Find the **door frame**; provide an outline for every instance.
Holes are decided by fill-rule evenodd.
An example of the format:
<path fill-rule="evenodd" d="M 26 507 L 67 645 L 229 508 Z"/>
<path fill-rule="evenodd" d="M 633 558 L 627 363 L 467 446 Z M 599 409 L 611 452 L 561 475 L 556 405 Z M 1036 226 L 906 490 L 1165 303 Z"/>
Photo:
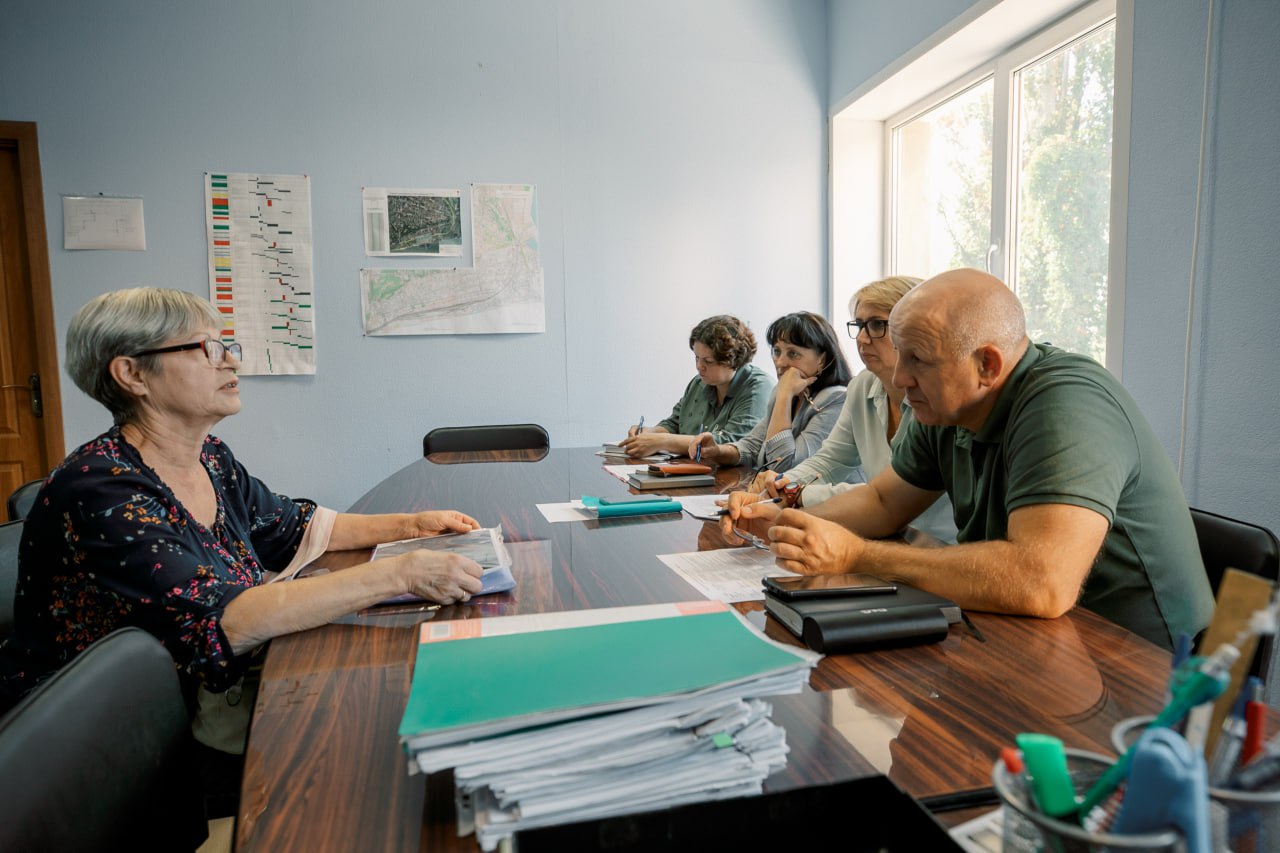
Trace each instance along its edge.
<path fill-rule="evenodd" d="M 25 227 L 27 268 L 26 273 L 30 285 L 37 354 L 37 368 L 40 375 L 44 415 L 37 419 L 43 432 L 45 452 L 44 471 L 49 471 L 65 456 L 57 341 L 54 317 L 46 226 L 36 122 L 0 121 L 0 142 L 16 145 L 22 192 L 21 203 Z"/>

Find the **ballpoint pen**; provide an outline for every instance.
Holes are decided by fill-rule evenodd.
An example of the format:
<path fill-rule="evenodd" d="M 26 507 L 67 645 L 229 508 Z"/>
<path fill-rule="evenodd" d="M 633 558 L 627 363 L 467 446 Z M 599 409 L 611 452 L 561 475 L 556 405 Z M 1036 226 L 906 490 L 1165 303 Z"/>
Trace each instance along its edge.
<path fill-rule="evenodd" d="M 702 450 L 700 439 L 699 438 L 699 443 L 696 448 L 695 452 L 694 461 L 699 463 L 700 459 Z M 699 437 L 704 430 L 704 425 L 700 423 L 699 430 Z"/>
<path fill-rule="evenodd" d="M 723 517 L 729 514 L 730 510 L 728 507 L 722 507 L 715 512 L 718 517 Z M 780 497 L 773 498 L 755 502 L 756 503 L 782 503 L 783 499 Z"/>

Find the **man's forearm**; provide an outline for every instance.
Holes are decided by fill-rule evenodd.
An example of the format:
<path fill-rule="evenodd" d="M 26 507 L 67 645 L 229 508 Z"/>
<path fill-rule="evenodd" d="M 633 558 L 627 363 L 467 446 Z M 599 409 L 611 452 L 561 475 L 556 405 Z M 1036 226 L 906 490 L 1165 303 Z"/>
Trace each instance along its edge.
<path fill-rule="evenodd" d="M 854 570 L 906 583 L 945 597 L 966 609 L 1050 618 L 1060 616 L 1075 605 L 1080 585 L 1073 579 L 1055 577 L 1039 558 L 1012 542 L 996 540 L 934 548 L 921 548 L 897 542 L 868 541 Z"/>
<path fill-rule="evenodd" d="M 859 485 L 844 492 L 834 494 L 831 498 L 813 507 L 804 507 L 805 511 L 819 518 L 832 521 L 865 538 L 884 538 L 895 534 L 902 528 L 894 520 L 874 489 L 867 485 Z"/>

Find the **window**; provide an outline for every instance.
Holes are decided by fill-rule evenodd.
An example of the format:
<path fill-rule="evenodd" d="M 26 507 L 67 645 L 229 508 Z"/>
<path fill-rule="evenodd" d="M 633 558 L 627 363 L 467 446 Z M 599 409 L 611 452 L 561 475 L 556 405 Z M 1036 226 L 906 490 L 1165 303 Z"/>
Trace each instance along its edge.
<path fill-rule="evenodd" d="M 1075 16 L 1037 35 L 965 77 L 884 122 L 886 167 L 885 256 L 888 273 L 927 277 L 959 265 L 986 269 L 1007 282 L 1025 304 L 1030 338 L 1105 360 L 1107 347 L 1115 50 L 1115 14 L 1099 11 L 1085 17 Z"/>

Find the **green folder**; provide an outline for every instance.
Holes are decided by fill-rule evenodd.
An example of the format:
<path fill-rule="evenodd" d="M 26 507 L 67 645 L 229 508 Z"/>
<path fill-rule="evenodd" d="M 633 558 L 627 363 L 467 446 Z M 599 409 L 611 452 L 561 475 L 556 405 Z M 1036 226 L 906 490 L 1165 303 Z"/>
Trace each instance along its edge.
<path fill-rule="evenodd" d="M 586 508 L 595 511 L 599 519 L 670 513 L 678 514 L 683 510 L 680 502 L 665 496 L 656 497 L 652 500 L 638 501 L 612 505 L 603 504 L 598 497 L 590 496 L 583 496 L 581 500 Z"/>
<path fill-rule="evenodd" d="M 727 610 L 501 635 L 432 641 L 428 632 L 447 628 L 448 623 L 424 623 L 408 703 L 398 734 L 410 749 L 424 748 L 622 708 L 640 706 L 722 684 L 744 680 L 790 668 L 811 666 L 814 658 L 801 650 L 791 650 L 764 638 Z M 698 609 L 718 606 L 711 602 L 697 602 Z M 673 605 L 659 606 L 665 614 Z"/>

